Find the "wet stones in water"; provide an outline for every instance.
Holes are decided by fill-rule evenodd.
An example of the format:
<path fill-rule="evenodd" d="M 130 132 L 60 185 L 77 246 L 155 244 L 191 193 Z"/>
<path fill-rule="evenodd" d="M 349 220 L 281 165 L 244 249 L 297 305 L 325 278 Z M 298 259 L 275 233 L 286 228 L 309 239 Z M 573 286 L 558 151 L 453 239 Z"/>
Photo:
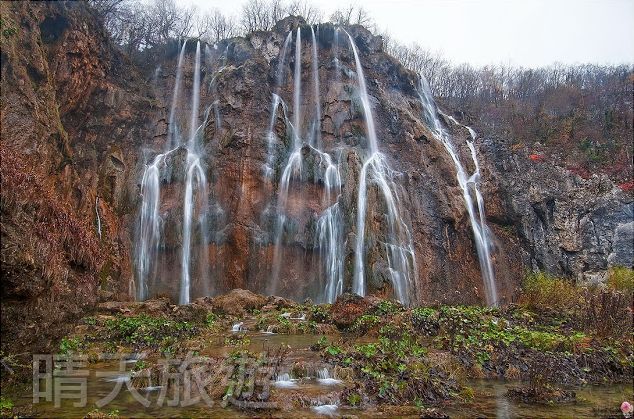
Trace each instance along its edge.
<path fill-rule="evenodd" d="M 554 387 L 535 388 L 525 387 L 515 387 L 508 390 L 508 397 L 521 402 L 530 404 L 535 403 L 540 404 L 559 403 L 574 402 L 576 399 L 576 393 L 573 391 L 565 390 Z"/>

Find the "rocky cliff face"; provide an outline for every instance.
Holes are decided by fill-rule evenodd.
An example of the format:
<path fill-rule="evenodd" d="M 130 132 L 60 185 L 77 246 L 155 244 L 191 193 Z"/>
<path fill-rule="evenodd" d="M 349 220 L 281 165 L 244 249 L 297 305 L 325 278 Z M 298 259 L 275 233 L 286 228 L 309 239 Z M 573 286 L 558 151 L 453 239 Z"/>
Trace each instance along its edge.
<path fill-rule="evenodd" d="M 2 93 L 1 112 L 2 158 L 2 350 L 16 346 L 41 351 L 69 325 L 99 298 L 128 298 L 127 282 L 131 274 L 130 252 L 133 219 L 136 215 L 134 181 L 137 150 L 142 141 L 155 135 L 156 119 L 162 115 L 147 85 L 130 63 L 110 45 L 105 32 L 83 3 L 20 2 L 1 4 L 3 28 L 15 29 L 2 34 Z"/>
<path fill-rule="evenodd" d="M 208 247 L 213 288 L 219 293 L 238 287 L 267 292 L 274 277 L 279 278 L 276 293 L 298 299 L 317 296 L 324 285 L 323 271 L 324 257 L 316 240 L 318 217 L 337 197 L 329 197 L 323 176 L 322 153 L 306 144 L 301 150 L 303 164 L 300 176 L 290 183 L 285 210 L 285 231 L 276 250 L 276 219 L 283 172 L 293 150 L 292 117 L 293 112 L 295 53 L 287 50 L 281 86 L 276 90 L 277 73 L 286 36 L 300 26 L 301 32 L 301 127 L 310 126 L 314 103 L 310 28 L 298 20 L 286 19 L 271 33 L 256 33 L 245 39 L 235 39 L 216 45 L 211 57 L 205 57 L 209 64 L 203 84 L 214 82 L 214 92 L 203 91 L 203 109 L 210 105 L 204 140 L 210 203 L 218 211 Z M 423 121 L 418 77 L 405 69 L 382 51 L 381 40 L 359 26 L 348 29 L 359 48 L 375 119 L 380 149 L 392 168 L 402 217 L 412 232 L 416 261 L 416 301 L 447 301 L 477 303 L 484 299 L 480 269 L 468 217 L 451 158 Z M 321 108 L 321 151 L 330 154 L 342 178 L 340 208 L 344 216 L 344 289 L 350 289 L 353 281 L 359 177 L 367 153 L 368 143 L 353 54 L 346 34 L 341 32 L 335 45 L 335 27 L 321 24 L 317 35 Z M 166 230 L 160 291 L 177 296 L 182 224 L 183 175 L 167 177 L 161 209 Z M 386 253 L 384 249 L 386 204 L 377 185 L 372 185 L 368 193 L 366 279 L 370 292 L 388 295 L 392 293 Z M 509 297 L 521 275 L 522 263 L 518 253 L 519 241 L 502 226 L 492 225 L 499 240 L 494 253 L 499 287 L 503 296 Z M 283 98 L 273 118 L 274 141 L 269 145 L 270 103 L 275 91 Z M 185 80 L 191 77 L 194 45 L 186 49 Z M 276 251 L 281 253 L 283 262 L 277 275 L 273 274 Z M 169 77 L 163 81 L 166 102 L 171 94 Z M 464 161 L 471 161 L 465 145 L 459 150 Z M 454 133 L 459 144 L 466 138 L 466 131 Z M 186 116 L 190 110 L 185 99 L 179 106 Z M 213 117 L 213 101 L 218 104 L 219 117 Z M 265 169 L 272 161 L 272 175 L 266 177 Z"/>
<path fill-rule="evenodd" d="M 520 241 L 523 265 L 528 269 L 539 270 L 576 279 L 580 283 L 596 284 L 605 282 L 609 267 L 616 266 L 632 267 L 634 260 L 633 248 L 634 238 L 634 201 L 631 195 L 618 188 L 604 175 L 584 179 L 562 168 L 538 161 L 532 161 L 525 152 L 511 153 L 492 140 L 486 142 L 481 149 L 486 153 L 491 171 L 488 184 L 488 195 L 495 197 L 496 206 L 490 206 L 489 216 L 493 219 L 505 220 Z"/>
<path fill-rule="evenodd" d="M 178 49 L 169 45 L 163 52 L 148 51 L 146 65 L 138 68 L 111 46 L 103 30 L 82 3 L 2 4 L 3 20 L 17 28 L 17 34 L 2 39 L 2 211 L 3 333 L 37 350 L 47 347 L 67 322 L 101 299 L 133 299 L 137 288 L 138 216 L 142 200 L 141 183 L 146 166 L 165 148 Z M 342 220 L 343 291 L 351 289 L 354 272 L 359 183 L 363 163 L 368 156 L 368 137 L 353 54 L 346 35 L 331 25 L 321 25 L 317 33 L 320 114 L 319 130 L 312 130 L 315 101 L 310 27 L 291 17 L 279 23 L 273 31 L 225 41 L 204 53 L 199 121 L 203 121 L 202 162 L 208 184 L 206 198 L 210 216 L 204 227 L 207 239 L 197 246 L 207 263 L 192 275 L 194 297 L 239 287 L 268 293 L 275 278 L 274 293 L 297 299 L 316 296 L 324 287 L 326 257 L 316 235 L 320 216 L 337 201 Z M 416 263 L 411 302 L 481 303 L 484 299 L 480 268 L 470 223 L 451 158 L 423 120 L 418 77 L 382 51 L 381 40 L 360 27 L 346 28 L 358 46 L 377 132 L 378 147 L 388 164 L 401 220 L 411 236 Z M 512 153 L 492 140 L 475 142 L 481 160 L 484 195 L 495 244 L 492 257 L 501 299 L 509 301 L 525 270 L 536 268 L 593 280 L 603 274 L 609 263 L 631 265 L 632 199 L 601 178 L 584 181 L 560 169 L 532 162 L 520 153 Z M 152 292 L 177 297 L 180 277 L 187 150 L 179 147 L 168 154 L 160 175 L 161 238 Z M 365 252 L 365 279 L 370 293 L 393 294 L 386 227 L 387 202 L 376 182 L 368 182 Z M 285 169 L 293 151 L 293 113 L 295 54 L 289 51 L 283 64 L 285 75 L 277 87 L 278 69 L 287 35 L 298 27 L 303 41 L 299 49 L 301 86 L 299 126 L 319 139 L 319 147 L 301 146 L 301 168 L 289 183 L 283 213 L 278 203 Z M 176 106 L 181 127 L 190 115 L 194 44 L 186 46 L 182 94 Z M 465 143 L 468 133 L 443 120 L 470 171 L 474 170 Z M 339 196 L 330 194 L 325 176 L 325 152 L 337 167 L 341 178 Z M 282 99 L 271 115 L 271 100 L 276 91 Z M 277 221 L 282 212 L 285 218 L 281 232 Z M 15 318 L 24 318 L 27 324 L 14 324 Z M 201 255 L 192 262 L 201 265 Z"/>

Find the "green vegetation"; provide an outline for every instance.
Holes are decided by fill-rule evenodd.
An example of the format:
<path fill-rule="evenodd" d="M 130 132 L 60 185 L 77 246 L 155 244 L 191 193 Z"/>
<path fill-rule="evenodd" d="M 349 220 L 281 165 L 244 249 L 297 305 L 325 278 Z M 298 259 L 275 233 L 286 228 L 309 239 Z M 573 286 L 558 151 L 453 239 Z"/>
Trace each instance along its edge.
<path fill-rule="evenodd" d="M 528 308 L 542 310 L 547 309 L 570 310 L 576 307 L 580 304 L 581 300 L 579 289 L 567 280 L 554 277 L 542 272 L 528 274 L 523 284 L 522 294 L 520 302 Z"/>
<path fill-rule="evenodd" d="M 5 38 L 9 38 L 17 34 L 17 28 L 14 27 L 10 22 L 5 19 L 0 18 L 0 29 L 2 33 L 2 34 Z"/>
<path fill-rule="evenodd" d="M 151 317 L 142 313 L 141 315 L 128 317 L 118 316 L 114 319 L 107 320 L 105 324 L 107 332 L 107 340 L 132 347 L 136 350 L 144 348 L 160 349 L 164 353 L 173 353 L 179 338 L 186 338 L 195 334 L 197 330 L 195 326 L 186 321 L 177 321 L 162 317 Z"/>
<path fill-rule="evenodd" d="M 381 323 L 381 318 L 377 315 L 362 315 L 355 320 L 354 324 L 350 328 L 350 332 L 365 333 L 380 323 Z"/>
<path fill-rule="evenodd" d="M 61 340 L 59 348 L 59 353 L 64 355 L 69 354 L 76 352 L 83 348 L 82 341 L 79 337 L 66 338 L 66 337 Z"/>
<path fill-rule="evenodd" d="M 416 400 L 431 401 L 439 397 L 446 398 L 452 392 L 457 389 L 457 384 L 448 378 L 448 372 L 444 371 L 442 366 L 434 366 L 427 357 L 427 350 L 417 336 L 405 328 L 390 327 L 382 327 L 378 342 L 342 347 L 332 344 L 326 347 L 323 354 L 326 359 L 343 367 L 352 367 L 360 381 L 364 383 L 365 391 L 371 398 L 384 403 L 397 404 L 409 404 Z M 356 393 L 349 393 L 348 402 L 354 406 L 358 405 L 361 399 L 360 395 Z"/>
<path fill-rule="evenodd" d="M 611 289 L 628 293 L 634 293 L 634 269 L 625 267 L 610 267 L 607 283 L 608 287 Z"/>
<path fill-rule="evenodd" d="M 212 312 L 208 313 L 205 319 L 205 323 L 208 327 L 212 327 L 216 322 L 218 320 L 218 316 Z"/>
<path fill-rule="evenodd" d="M 217 350 L 222 349 L 223 365 L 234 368 L 229 381 L 219 386 L 215 397 L 230 402 L 243 399 L 237 392 L 243 369 L 265 361 L 249 351 L 255 339 L 252 333 L 229 333 L 230 322 L 242 321 L 263 331 L 270 327 L 277 333 L 291 335 L 329 333 L 316 339 L 309 349 L 318 353 L 337 378 L 345 382 L 340 399 L 349 406 L 363 407 L 368 404 L 381 404 L 426 409 L 442 400 L 457 399 L 467 403 L 477 397 L 472 388 L 463 385 L 466 378 L 504 378 L 524 383 L 512 394 L 520 400 L 567 400 L 571 395 L 555 387 L 559 383 L 597 383 L 627 379 L 634 364 L 631 335 L 621 333 L 631 328 L 631 318 L 627 315 L 632 295 L 617 290 L 627 289 L 630 270 L 612 270 L 608 286 L 596 289 L 579 287 L 551 276 L 539 273 L 528 275 L 518 302 L 499 308 L 475 306 L 446 306 L 406 308 L 389 301 L 370 304 L 360 299 L 351 299 L 332 306 L 304 304 L 293 309 L 252 310 L 239 318 L 231 317 L 223 318 L 210 311 L 166 311 L 161 315 L 144 314 L 86 317 L 82 321 L 90 332 L 86 337 L 68 336 L 60 344 L 60 352 L 94 351 L 105 347 L 113 351 L 146 351 L 149 357 L 135 364 L 134 371 L 153 370 L 155 358 L 189 352 L 197 356 L 216 358 Z M 306 376 L 309 366 L 301 349 L 294 347 L 293 337 L 266 337 L 261 347 L 269 366 L 272 357 L 281 360 L 291 354 L 293 375 L 297 377 Z M 306 313 L 307 320 L 295 320 L 302 313 Z"/>
<path fill-rule="evenodd" d="M 0 396 L 0 416 L 4 417 L 8 417 L 12 416 L 13 412 L 14 403 L 9 399 L 4 397 L 5 396 Z"/>
<path fill-rule="evenodd" d="M 307 310 L 309 313 L 311 321 L 312 320 L 319 323 L 327 323 L 331 321 L 330 314 L 330 304 L 325 304 L 321 305 L 314 305 L 310 306 Z"/>

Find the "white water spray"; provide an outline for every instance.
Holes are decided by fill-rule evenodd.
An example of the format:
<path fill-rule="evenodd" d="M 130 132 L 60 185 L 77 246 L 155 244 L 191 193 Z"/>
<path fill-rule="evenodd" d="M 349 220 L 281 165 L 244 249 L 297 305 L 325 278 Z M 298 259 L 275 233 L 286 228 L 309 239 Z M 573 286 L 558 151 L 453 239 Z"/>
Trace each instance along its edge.
<path fill-rule="evenodd" d="M 267 131 L 267 162 L 264 168 L 264 175 L 269 178 L 273 175 L 274 158 L 274 146 L 276 139 L 274 128 L 276 120 L 277 112 L 278 107 L 282 101 L 280 95 L 281 84 L 282 84 L 285 72 L 285 64 L 286 54 L 290 41 L 292 38 L 292 32 L 289 32 L 286 38 L 278 60 L 278 64 L 276 78 L 276 84 L 275 91 L 272 95 L 272 101 L 270 111 L 271 114 Z"/>
<path fill-rule="evenodd" d="M 163 162 L 165 154 L 160 154 L 155 157 L 152 163 L 145 169 L 141 183 L 141 192 L 142 200 L 139 224 L 139 231 L 137 261 L 137 298 L 142 301 L 148 298 L 148 281 L 150 273 L 153 273 L 157 257 L 160 240 L 160 219 L 159 215 L 160 185 L 159 181 L 160 171 L 159 165 Z"/>
<path fill-rule="evenodd" d="M 318 53 L 317 41 L 316 40 L 315 33 L 311 25 L 312 45 L 312 73 L 314 89 L 315 117 L 313 121 L 311 136 L 311 145 L 318 147 L 320 147 L 321 139 L 321 112 L 320 91 L 319 76 Z"/>
<path fill-rule="evenodd" d="M 98 195 L 95 200 L 95 209 L 97 225 L 97 230 L 99 239 L 101 240 L 102 236 L 101 227 L 101 221 L 99 211 L 99 200 Z"/>
<path fill-rule="evenodd" d="M 472 175 L 468 176 L 460 160 L 449 135 L 443 128 L 437 115 L 438 111 L 426 79 L 421 75 L 421 84 L 419 94 L 427 122 L 433 129 L 435 135 L 445 148 L 451 157 L 456 169 L 456 178 L 461 189 L 472 228 L 482 274 L 487 304 L 491 306 L 498 306 L 498 299 L 495 278 L 490 252 L 492 245 L 487 225 L 483 198 L 479 189 L 480 177 L 480 170 L 475 148 L 473 143 L 477 134 L 469 127 L 463 126 L 469 131 L 471 138 L 467 143 L 475 166 L 475 171 Z M 444 115 L 455 124 L 460 125 L 454 118 Z M 474 203 L 472 192 L 476 199 Z"/>
<path fill-rule="evenodd" d="M 180 51 L 176 72 L 169 119 L 168 134 L 165 151 L 166 151 L 178 146 L 180 141 L 175 119 L 181 85 L 182 75 L 182 70 L 187 40 L 185 40 Z"/>
<path fill-rule="evenodd" d="M 300 102 L 301 98 L 301 32 L 299 26 L 297 29 L 296 42 L 294 78 L 294 95 L 293 108 L 294 142 L 294 149 L 298 151 L 301 146 L 301 114 L 300 110 L 301 106 Z"/>
<path fill-rule="evenodd" d="M 367 210 L 367 198 L 368 178 L 377 186 L 382 195 L 387 207 L 387 237 L 389 241 L 384 243 L 390 279 L 396 298 L 404 304 L 414 303 L 417 299 L 415 291 L 417 272 L 413 243 L 410 231 L 400 214 L 400 204 L 397 196 L 394 192 L 395 187 L 393 179 L 396 174 L 389 166 L 386 159 L 378 150 L 378 144 L 372 111 L 362 66 L 359 57 L 357 48 L 351 35 L 347 33 L 354 56 L 357 76 L 359 87 L 359 94 L 364 114 L 369 145 L 370 155 L 363 164 L 359 179 L 357 206 L 357 213 L 355 253 L 355 267 L 353 281 L 353 292 L 362 296 L 366 295 L 365 266 L 365 234 Z"/>

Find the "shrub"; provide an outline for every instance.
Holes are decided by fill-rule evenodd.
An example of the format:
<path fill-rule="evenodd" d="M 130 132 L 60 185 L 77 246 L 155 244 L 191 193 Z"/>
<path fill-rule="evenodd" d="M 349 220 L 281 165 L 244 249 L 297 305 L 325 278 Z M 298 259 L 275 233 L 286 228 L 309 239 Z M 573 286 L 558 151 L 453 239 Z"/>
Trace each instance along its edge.
<path fill-rule="evenodd" d="M 634 269 L 620 266 L 610 268 L 608 278 L 607 284 L 609 288 L 618 291 L 622 291 L 626 293 L 634 293 Z"/>
<path fill-rule="evenodd" d="M 573 284 L 565 279 L 555 277 L 542 272 L 528 274 L 524 281 L 520 298 L 520 303 L 531 309 L 538 309 L 542 310 L 547 309 L 569 311 L 578 307 L 581 299 L 580 290 Z"/>
<path fill-rule="evenodd" d="M 584 309 L 580 312 L 581 322 L 584 326 L 586 330 L 590 330 L 600 337 L 616 336 L 631 331 L 632 325 L 631 309 L 632 299 L 632 294 L 607 289 L 605 290 L 586 290 Z"/>

